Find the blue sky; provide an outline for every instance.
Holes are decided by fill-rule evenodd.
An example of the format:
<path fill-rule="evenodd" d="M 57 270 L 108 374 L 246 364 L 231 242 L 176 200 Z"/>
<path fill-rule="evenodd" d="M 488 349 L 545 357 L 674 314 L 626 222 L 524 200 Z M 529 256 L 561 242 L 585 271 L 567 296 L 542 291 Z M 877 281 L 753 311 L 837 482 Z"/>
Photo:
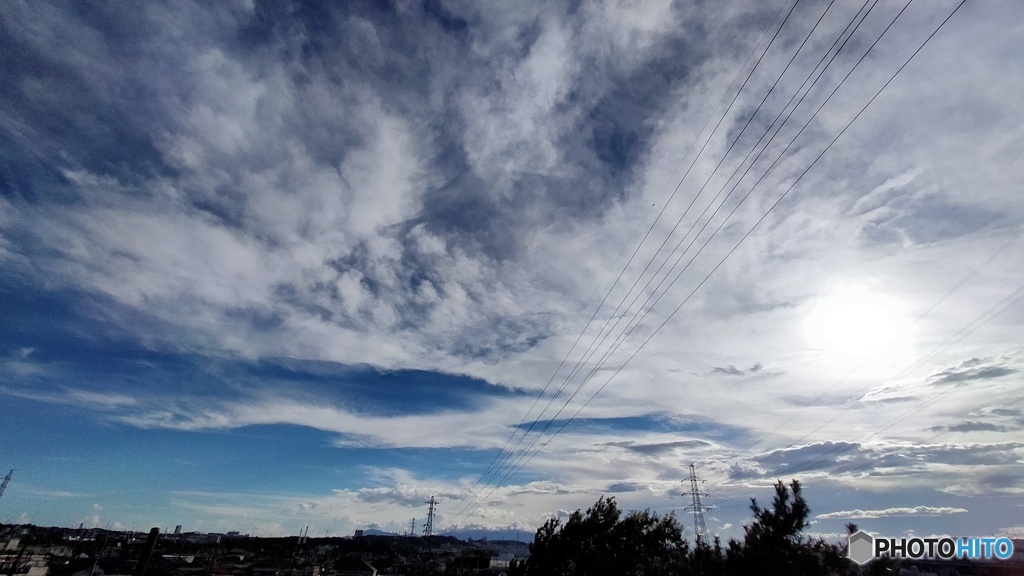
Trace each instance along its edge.
<path fill-rule="evenodd" d="M 882 92 L 871 99 L 956 6 L 949 2 L 878 3 L 845 41 L 862 3 L 807 0 L 768 3 L 574 2 L 239 2 L 151 3 L 139 8 L 60 2 L 5 2 L 0 10 L 0 203 L 0 471 L 17 470 L 0 504 L 2 522 L 291 534 L 343 534 L 369 526 L 400 532 L 436 495 L 444 531 L 527 529 L 613 493 L 624 508 L 681 513 L 687 465 L 697 463 L 710 497 L 709 531 L 739 537 L 748 497 L 769 498 L 775 479 L 805 481 L 818 535 L 836 535 L 849 520 L 880 534 L 1024 535 L 1024 397 L 1022 393 L 1022 179 L 1024 7 L 1009 1 L 964 4 Z"/>

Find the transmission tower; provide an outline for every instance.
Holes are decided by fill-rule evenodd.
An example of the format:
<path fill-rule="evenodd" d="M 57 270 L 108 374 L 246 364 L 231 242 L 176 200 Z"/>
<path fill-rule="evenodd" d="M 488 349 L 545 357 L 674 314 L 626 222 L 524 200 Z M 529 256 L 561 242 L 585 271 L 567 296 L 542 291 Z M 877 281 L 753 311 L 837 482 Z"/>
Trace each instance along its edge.
<path fill-rule="evenodd" d="M 684 510 L 692 511 L 694 518 L 695 546 L 700 546 L 701 542 L 706 545 L 710 545 L 704 518 L 704 511 L 708 511 L 713 509 L 713 507 L 701 504 L 701 497 L 709 497 L 709 494 L 700 490 L 700 484 L 703 484 L 704 480 L 698 478 L 696 474 L 694 464 L 689 464 L 689 478 L 690 488 L 689 492 L 682 494 L 691 496 L 692 504 L 684 508 Z"/>
<path fill-rule="evenodd" d="M 415 536 L 416 518 L 415 520 L 415 517 L 411 520 L 409 532 L 409 536 Z"/>
<path fill-rule="evenodd" d="M 434 496 L 431 496 L 430 500 L 424 502 L 429 504 L 427 520 L 425 525 L 423 529 L 423 536 L 431 536 L 433 527 L 433 521 L 435 513 L 436 502 Z"/>
<path fill-rule="evenodd" d="M 0 496 L 1 498 L 12 477 L 14 469 L 12 469 L 6 476 L 3 481 L 0 485 Z"/>

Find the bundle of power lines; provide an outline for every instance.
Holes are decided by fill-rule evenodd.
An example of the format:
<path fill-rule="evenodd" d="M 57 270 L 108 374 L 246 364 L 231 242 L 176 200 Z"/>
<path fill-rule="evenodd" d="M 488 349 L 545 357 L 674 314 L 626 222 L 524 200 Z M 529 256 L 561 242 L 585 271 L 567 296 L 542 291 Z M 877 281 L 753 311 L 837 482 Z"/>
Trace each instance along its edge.
<path fill-rule="evenodd" d="M 768 206 L 710 268 L 668 313 L 645 323 L 651 313 L 713 241 L 754 193 L 772 194 L 771 186 L 761 186 L 783 161 L 796 162 L 796 151 L 814 144 L 800 139 L 810 127 L 821 130 L 814 121 L 859 69 L 875 64 L 883 37 L 909 33 L 897 25 L 914 0 L 910 0 L 893 16 L 873 16 L 879 0 L 866 0 L 852 16 L 836 14 L 836 1 L 806 8 L 816 20 L 751 113 L 655 251 L 644 263 L 641 249 L 657 241 L 655 231 L 696 166 L 740 99 L 757 99 L 748 87 L 769 54 L 784 50 L 779 34 L 800 26 L 800 0 L 786 1 L 759 39 L 718 105 L 681 159 L 669 182 L 676 182 L 667 198 L 652 205 L 612 265 L 613 271 L 637 237 L 641 237 L 593 313 L 520 422 L 468 493 L 452 506 L 449 519 L 458 526 L 499 488 L 505 485 L 574 420 L 658 334 L 787 197 L 872 104 L 967 2 L 963 0 L 950 10 L 878 88 L 778 195 L 761 201 Z M 828 39 L 809 42 L 818 33 L 833 41 L 808 71 L 768 123 L 770 97 L 796 82 L 787 77 L 801 73 L 793 65 L 801 55 L 810 60 L 810 46 L 827 43 Z M 1024 297 L 1023 285 L 952 338 L 962 338 Z M 627 281 L 634 262 L 644 266 L 609 314 L 613 292 Z M 745 151 L 709 202 L 705 193 L 714 178 Z M 793 472 L 815 466 L 822 458 L 833 458 L 852 445 L 840 444 L 835 450 L 794 466 Z M 700 199 L 704 207 L 682 234 L 678 233 Z M 679 180 L 672 180 L 700 141 L 699 146 Z M 756 134 L 743 137 L 760 126 L 766 126 L 752 146 L 746 147 Z M 626 358 L 612 362 L 613 356 L 628 342 Z M 586 388 L 589 393 L 573 410 L 569 407 Z M 661 209 L 645 230 L 645 223 L 657 204 Z M 982 265 L 986 264 L 1021 236 L 1017 235 Z M 609 375 L 595 386 L 590 386 L 598 373 Z M 965 283 L 964 279 L 946 293 L 945 298 Z M 640 328 L 644 329 L 633 342 L 629 339 Z M 878 431 L 896 424 L 894 419 Z M 749 65 L 745 78 L 735 86 Z M 924 405 L 900 416 L 904 418 Z"/>

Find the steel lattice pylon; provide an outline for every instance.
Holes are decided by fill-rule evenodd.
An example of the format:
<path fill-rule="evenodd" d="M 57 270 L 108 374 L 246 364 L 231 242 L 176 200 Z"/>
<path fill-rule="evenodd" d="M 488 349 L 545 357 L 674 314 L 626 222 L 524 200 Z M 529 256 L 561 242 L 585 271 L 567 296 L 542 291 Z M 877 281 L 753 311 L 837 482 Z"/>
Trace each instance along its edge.
<path fill-rule="evenodd" d="M 694 518 L 695 546 L 700 546 L 701 544 L 710 545 L 704 518 L 704 511 L 714 509 L 701 503 L 701 497 L 709 497 L 709 494 L 700 490 L 699 484 L 705 482 L 697 477 L 694 464 L 689 464 L 689 476 L 690 490 L 683 495 L 691 495 L 691 505 L 685 507 L 684 510 L 692 511 Z"/>
<path fill-rule="evenodd" d="M 434 496 L 431 496 L 430 500 L 425 502 L 429 504 L 427 520 L 424 526 L 423 531 L 423 536 L 431 536 L 433 528 L 433 520 L 435 513 L 436 502 Z"/>

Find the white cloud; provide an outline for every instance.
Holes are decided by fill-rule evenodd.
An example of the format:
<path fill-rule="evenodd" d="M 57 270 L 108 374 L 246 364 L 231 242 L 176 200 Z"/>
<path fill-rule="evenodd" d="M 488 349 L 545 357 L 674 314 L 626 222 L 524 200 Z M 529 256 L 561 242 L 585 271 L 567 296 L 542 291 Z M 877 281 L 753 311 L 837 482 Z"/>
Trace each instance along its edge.
<path fill-rule="evenodd" d="M 248 358 L 287 357 L 461 373 L 528 390 L 543 386 L 619 270 L 616 257 L 677 166 L 750 48 L 737 42 L 756 38 L 765 16 L 744 2 L 707 12 L 662 1 L 638 9 L 626 1 L 583 6 L 571 19 L 554 7 L 459 6 L 481 31 L 454 48 L 425 43 L 425 85 L 381 89 L 372 75 L 341 67 L 347 55 L 342 45 L 312 63 L 287 57 L 309 32 L 284 29 L 272 49 L 245 57 L 216 45 L 216 36 L 189 45 L 191 20 L 170 18 L 162 28 L 189 84 L 176 91 L 172 79 L 150 78 L 159 89 L 151 107 L 173 112 L 146 126 L 169 174 L 119 178 L 71 161 L 56 167 L 78 196 L 77 204 L 47 205 L 0 200 L 0 257 L 5 271 L 48 289 L 65 288 L 113 300 L 104 322 L 152 349 Z M 726 432 L 724 439 L 700 430 L 684 438 L 709 442 L 662 453 L 629 450 L 621 432 L 565 432 L 530 462 L 530 469 L 571 485 L 599 489 L 617 481 L 662 494 L 679 474 L 682 456 L 720 460 L 711 470 L 725 483 L 729 463 L 758 472 L 792 471 L 826 441 L 880 445 L 812 472 L 873 488 L 926 485 L 965 495 L 1019 494 L 1022 486 L 990 477 L 1014 464 L 991 456 L 1008 432 L 982 431 L 937 461 L 900 462 L 900 454 L 932 454 L 929 431 L 1014 399 L 1020 374 L 936 393 L 928 376 L 968 358 L 1019 355 L 1020 310 L 1011 308 L 946 351 L 939 348 L 1020 283 L 1021 245 L 1010 249 L 932 311 L 929 307 L 1015 233 L 1024 212 L 1015 186 L 1021 167 L 1012 167 L 973 204 L 973 198 L 1022 148 L 1024 111 L 1015 98 L 1024 86 L 1016 71 L 1021 49 L 1019 7 L 1003 3 L 982 11 L 965 7 L 759 229 L 582 413 L 584 417 L 698 416 Z M 26 347 L 3 362 L 4 394 L 83 407 L 135 426 L 189 431 L 290 423 L 339 433 L 338 445 L 497 448 L 530 406 L 529 399 L 492 400 L 472 410 L 380 418 L 297 394 L 263 394 L 218 400 L 66 388 L 56 395 L 11 383 L 45 374 L 39 351 Z M 765 183 L 567 409 L 571 415 L 679 304 L 898 63 L 931 24 L 937 8 L 912 12 Z M 867 361 L 841 358 L 807 344 L 801 326 L 821 297 L 849 284 L 863 285 L 898 302 L 914 330 L 894 355 Z M 631 73 L 659 54 L 678 33 L 692 47 L 685 81 L 668 84 L 669 97 L 641 99 L 633 132 L 652 130 L 622 182 L 589 173 L 594 132 L 587 115 L 618 88 L 645 89 Z M 55 24 L 40 16 L 23 35 L 74 65 L 100 94 L 124 73 L 82 22 Z M 617 305 L 710 171 L 728 140 L 719 132 L 610 298 Z M 346 22 L 371 68 L 401 65 L 400 56 L 383 51 L 389 29 L 354 15 Z M 496 257 L 430 218 L 463 202 L 476 204 L 441 224 L 469 228 L 508 250 Z M 771 81 L 769 73 L 756 75 L 724 128 L 735 132 Z M 372 492 L 332 496 L 412 502 L 424 492 L 408 480 Z M 728 379 L 713 374 L 714 367 L 763 364 L 771 371 Z M 679 433 L 637 433 L 631 446 L 679 442 Z M 118 307 L 147 315 L 153 323 L 119 322 Z M 225 516 L 255 512 L 231 499 L 216 509 Z M 465 172 L 478 179 L 450 197 L 434 192 L 456 186 Z M 543 484 L 522 492 L 549 505 Z M 560 205 L 549 198 L 572 192 L 583 200 Z M 764 65 L 781 70 L 783 54 L 772 52 Z M 467 164 L 442 159 L 448 144 Z M 801 11 L 782 39 L 787 40 L 807 15 Z M 987 459 L 976 471 L 965 469 L 971 457 Z M 83 42 L 57 41 L 58 29 Z M 765 460 L 778 448 L 788 461 Z M 230 12 L 220 24 L 238 26 Z"/>
<path fill-rule="evenodd" d="M 1024 539 L 1024 525 L 1016 525 L 1014 526 L 1005 527 L 1000 529 L 996 532 L 996 536 L 1001 536 L 1018 539 Z"/>
<path fill-rule="evenodd" d="M 936 516 L 967 513 L 969 511 L 963 508 L 949 507 L 915 506 L 913 507 L 896 507 L 878 510 L 859 510 L 839 511 L 816 515 L 816 519 L 842 519 L 846 518 L 853 519 L 878 518 L 900 516 Z"/>

